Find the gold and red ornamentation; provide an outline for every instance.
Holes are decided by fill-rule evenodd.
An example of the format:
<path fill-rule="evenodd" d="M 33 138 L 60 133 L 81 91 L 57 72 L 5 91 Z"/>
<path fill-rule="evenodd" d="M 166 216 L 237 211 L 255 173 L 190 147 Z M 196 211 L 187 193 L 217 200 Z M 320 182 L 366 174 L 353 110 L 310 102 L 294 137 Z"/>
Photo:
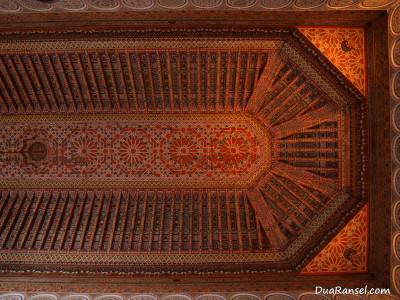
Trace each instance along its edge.
<path fill-rule="evenodd" d="M 365 40 L 364 28 L 347 28 L 325 27 L 299 27 L 298 29 L 328 58 L 330 62 L 338 68 L 359 90 L 362 94 L 367 95 L 366 74 L 366 63 Z"/>
<path fill-rule="evenodd" d="M 189 176 L 201 168 L 207 168 L 208 162 L 207 147 L 206 136 L 201 134 L 198 128 L 187 128 L 173 128 L 170 133 L 165 136 L 166 138 L 161 141 L 160 154 L 162 161 L 169 170 L 175 175 L 182 174 L 188 174 Z"/>
<path fill-rule="evenodd" d="M 359 273 L 367 271 L 367 259 L 368 237 L 368 205 L 365 205 L 353 218 L 329 243 L 301 272 L 303 274 L 316 274 L 339 273 Z"/>
<path fill-rule="evenodd" d="M 257 142 L 254 136 L 242 128 L 236 128 L 232 128 L 224 129 L 217 133 L 213 142 L 214 147 L 215 145 L 214 160 L 219 169 L 224 170 L 224 172 L 234 174 L 241 173 L 248 169 L 257 158 Z"/>
<path fill-rule="evenodd" d="M 115 138 L 112 143 L 113 147 L 110 151 L 112 154 L 112 161 L 115 167 L 123 170 L 127 176 L 132 175 L 140 176 L 149 168 L 154 161 L 155 142 L 149 134 L 144 128 L 128 127 L 123 129 L 120 133 L 116 132 Z"/>
<path fill-rule="evenodd" d="M 0 176 L 3 179 L 35 180 L 38 185 L 46 181 L 68 182 L 73 185 L 82 183 L 81 176 L 96 182 L 96 186 L 102 186 L 105 180 L 123 181 L 129 188 L 133 185 L 155 187 L 163 187 L 176 184 L 176 179 L 180 180 L 181 184 L 188 187 L 209 187 L 215 184 L 219 186 L 246 187 L 255 181 L 270 166 L 271 144 L 269 135 L 257 120 L 247 115 L 227 114 L 222 116 L 218 114 L 201 115 L 189 114 L 184 116 L 160 114 L 144 114 L 132 116 L 114 115 L 89 117 L 85 116 L 80 120 L 65 120 L 61 117 L 32 116 L 31 121 L 25 122 L 12 121 L 4 123 L 0 131 L 1 154 L 5 157 L 16 156 L 15 162 L 10 165 L 10 159 L 4 159 L 2 163 L 3 171 Z M 40 142 L 31 152 L 28 145 L 35 142 Z M 23 157 L 31 157 L 28 161 Z"/>
<path fill-rule="evenodd" d="M 55 230 L 60 237 L 59 242 L 46 248 L 46 241 L 27 243 L 28 249 L 44 249 L 35 258 L 20 251 L 0 253 L 6 270 L 22 270 L 33 264 L 32 269 L 41 269 L 43 265 L 69 264 L 69 271 L 74 270 L 76 262 L 94 271 L 111 271 L 116 264 L 126 272 L 166 268 L 185 272 L 188 264 L 209 270 L 243 270 L 243 264 L 250 270 L 298 270 L 301 257 L 305 257 L 318 246 L 319 240 L 314 238 L 338 230 L 328 221 L 341 216 L 364 199 L 363 189 L 351 184 L 354 178 L 363 184 L 364 151 L 364 97 L 317 51 L 296 31 L 274 33 L 246 31 L 244 40 L 237 32 L 228 33 L 224 29 L 223 38 L 199 39 L 197 33 L 190 31 L 194 38 L 170 39 L 173 32 L 167 31 L 165 40 L 160 32 L 144 33 L 152 39 L 133 38 L 124 33 L 108 42 L 87 40 L 33 44 L 22 42 L 0 45 L 4 61 L 10 64 L 9 53 L 22 56 L 15 68 L 24 67 L 24 51 L 41 53 L 31 58 L 38 67 L 48 70 L 50 80 L 66 77 L 71 84 L 47 85 L 44 93 L 62 91 L 59 102 L 49 103 L 42 97 L 32 105 L 14 92 L 0 104 L 5 113 L 0 119 L 5 141 L 12 134 L 18 140 L 45 141 L 49 144 L 18 148 L 18 156 L 43 160 L 25 163 L 32 171 L 27 172 L 17 164 L 13 166 L 5 164 L 0 177 L 0 184 L 10 189 L 1 195 L 19 211 L 26 198 L 52 204 L 50 212 L 63 208 L 56 203 L 68 203 L 76 216 L 70 220 L 81 220 L 79 213 L 94 209 L 98 217 L 81 224 L 89 224 L 91 240 L 86 244 L 77 225 Z M 87 153 L 69 169 L 62 151 L 79 146 L 74 156 L 92 151 L 92 143 L 98 143 L 97 152 L 102 162 L 90 175 L 87 170 L 96 163 Z M 12 250 L 15 244 L 9 237 L 9 227 L 3 227 L 0 236 L 0 249 L 3 243 Z M 13 194 L 21 190 L 59 190 L 63 194 L 50 196 L 28 192 Z M 87 80 L 70 77 L 75 68 L 88 75 Z M 71 144 L 76 138 L 86 137 L 94 140 Z M 63 193 L 72 188 L 86 191 L 69 194 Z M 191 249 L 207 251 L 207 255 L 191 253 Z M 38 164 L 46 172 L 35 174 Z M 19 172 L 13 177 L 10 173 L 10 167 Z M 319 68 L 312 61 L 325 62 Z M 70 134 L 80 130 L 82 134 L 77 137 Z M 80 249 L 87 250 L 91 255 L 79 253 Z M 100 228 L 95 220 L 105 220 Z M 347 257 L 355 256 L 351 250 L 346 252 Z M 75 248 L 76 253 L 61 253 Z M 13 75 L 9 74 L 7 83 L 13 81 Z M 160 249 L 169 252 L 159 256 Z M 49 238 L 39 232 L 38 237 Z M 25 68 L 32 70 L 30 62 Z"/>

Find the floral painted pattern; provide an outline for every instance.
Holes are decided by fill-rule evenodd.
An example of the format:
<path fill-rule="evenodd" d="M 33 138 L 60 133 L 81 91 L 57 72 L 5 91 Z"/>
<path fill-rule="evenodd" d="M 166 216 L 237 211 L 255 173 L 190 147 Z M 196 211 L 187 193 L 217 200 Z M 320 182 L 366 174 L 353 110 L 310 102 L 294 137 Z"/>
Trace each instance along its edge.
<path fill-rule="evenodd" d="M 121 133 L 117 133 L 113 144 L 115 149 L 112 149 L 114 166 L 120 169 L 124 170 L 125 174 L 133 174 L 140 175 L 147 170 L 154 159 L 152 154 L 154 151 L 154 142 L 149 134 L 143 128 L 124 128 Z"/>
<path fill-rule="evenodd" d="M 300 27 L 299 30 L 329 59 L 331 63 L 335 65 L 364 95 L 367 95 L 366 76 L 366 64 L 364 29 L 360 28 L 315 27 Z"/>
<path fill-rule="evenodd" d="M 190 165 L 198 159 L 198 146 L 197 146 L 195 141 L 191 139 L 181 137 L 172 143 L 170 150 L 171 156 L 173 161 L 179 165 L 184 166 L 188 166 Z"/>
<path fill-rule="evenodd" d="M 195 128 L 176 128 L 171 131 L 161 143 L 161 159 L 167 168 L 174 174 L 190 174 L 202 168 L 207 167 L 207 155 L 206 136 L 202 135 L 200 130 Z"/>
<path fill-rule="evenodd" d="M 217 167 L 227 173 L 232 173 L 243 172 L 255 160 L 257 155 L 256 142 L 254 138 L 241 128 L 229 128 L 221 131 L 215 135 L 214 140 L 215 150 L 214 161 Z"/>
<path fill-rule="evenodd" d="M 2 170 L 0 177 L 48 179 L 66 178 L 71 179 L 85 177 L 93 179 L 128 180 L 134 182 L 156 182 L 168 184 L 171 180 L 181 179 L 191 183 L 209 185 L 209 180 L 221 180 L 228 185 L 251 181 L 270 165 L 270 139 L 252 118 L 245 116 L 225 115 L 221 121 L 218 116 L 182 116 L 161 117 L 149 115 L 145 121 L 141 115 L 138 119 L 117 121 L 101 120 L 94 122 L 73 122 L 55 121 L 51 123 L 40 122 L 5 124 L 0 130 L 0 166 Z"/>
<path fill-rule="evenodd" d="M 248 158 L 249 154 L 249 149 L 248 145 L 244 139 L 243 138 L 229 137 L 225 139 L 221 142 L 220 149 L 220 154 L 224 161 L 230 164 L 231 165 L 237 165 L 242 161 Z"/>
<path fill-rule="evenodd" d="M 95 160 L 98 153 L 96 142 L 93 138 L 86 136 L 81 136 L 76 139 L 72 142 L 71 149 L 71 153 L 72 157 L 75 161 L 88 162 Z"/>
<path fill-rule="evenodd" d="M 302 271 L 303 274 L 336 273 L 358 273 L 367 271 L 367 256 L 368 234 L 368 205 L 365 205 L 353 218 L 329 243 Z"/>
<path fill-rule="evenodd" d="M 103 153 L 104 151 L 104 144 L 101 138 L 98 137 L 95 130 L 84 128 L 76 129 L 74 128 L 69 136 L 63 140 L 61 148 L 60 155 L 56 156 L 55 158 L 57 162 L 65 164 L 66 168 L 85 176 L 94 173 L 103 161 L 104 157 Z M 50 151 L 55 152 L 52 148 Z"/>
<path fill-rule="evenodd" d="M 137 165 L 138 164 L 145 159 L 146 153 L 146 147 L 144 143 L 138 139 L 133 137 L 130 138 L 126 139 L 125 139 L 121 145 L 120 151 L 122 159 L 126 162 L 133 165 Z"/>

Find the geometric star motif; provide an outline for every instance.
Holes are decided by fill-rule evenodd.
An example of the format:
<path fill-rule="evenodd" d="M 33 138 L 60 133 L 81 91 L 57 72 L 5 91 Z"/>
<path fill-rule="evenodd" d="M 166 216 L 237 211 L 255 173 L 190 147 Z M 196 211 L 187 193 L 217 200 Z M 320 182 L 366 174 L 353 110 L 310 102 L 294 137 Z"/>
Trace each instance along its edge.
<path fill-rule="evenodd" d="M 303 274 L 317 274 L 340 273 L 358 273 L 367 271 L 367 259 L 368 237 L 368 204 L 366 204 L 353 218 L 329 243 L 301 272 Z"/>
<path fill-rule="evenodd" d="M 364 28 L 348 28 L 320 27 L 316 28 L 304 27 L 297 28 L 327 57 L 329 61 L 337 67 L 359 90 L 363 94 L 367 96 L 365 56 L 365 51 Z"/>

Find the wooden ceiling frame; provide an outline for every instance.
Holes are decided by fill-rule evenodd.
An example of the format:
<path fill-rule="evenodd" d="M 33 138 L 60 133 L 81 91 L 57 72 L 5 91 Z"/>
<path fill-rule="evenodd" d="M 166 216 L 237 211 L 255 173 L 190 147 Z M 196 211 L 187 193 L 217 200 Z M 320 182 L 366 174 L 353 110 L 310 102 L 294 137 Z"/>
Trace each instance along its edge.
<path fill-rule="evenodd" d="M 390 286 L 390 223 L 391 171 L 389 73 L 388 36 L 388 15 L 386 10 L 364 11 L 352 11 L 289 11 L 285 12 L 217 11 L 189 12 L 180 11 L 167 13 L 163 12 L 79 13 L 79 21 L 73 13 L 48 14 L 43 22 L 43 14 L 26 13 L 15 15 L 8 15 L 0 19 L 0 32 L 25 31 L 56 31 L 61 29 L 75 31 L 84 29 L 125 28 L 132 26 L 155 25 L 159 26 L 180 25 L 227 25 L 238 26 L 247 24 L 276 27 L 309 25 L 322 26 L 362 26 L 366 28 L 368 75 L 367 119 L 369 130 L 369 189 L 370 221 L 369 266 L 368 274 L 335 275 L 325 276 L 318 275 L 308 276 L 286 273 L 199 275 L 150 276 L 88 275 L 62 275 L 4 273 L 0 274 L 0 291 L 20 290 L 24 291 L 85 292 L 150 292 L 154 291 L 175 292 L 211 292 L 283 290 L 313 290 L 316 284 L 326 287 L 340 286 L 347 287 L 360 287 L 364 286 L 386 288 Z M 1 38 L 9 38 L 5 35 Z"/>

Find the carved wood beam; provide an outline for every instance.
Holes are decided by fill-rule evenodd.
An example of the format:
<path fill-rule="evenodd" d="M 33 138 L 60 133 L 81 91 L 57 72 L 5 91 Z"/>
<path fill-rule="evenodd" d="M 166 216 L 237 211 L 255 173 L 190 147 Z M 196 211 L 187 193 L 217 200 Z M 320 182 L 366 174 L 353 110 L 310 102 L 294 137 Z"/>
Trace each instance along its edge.
<path fill-rule="evenodd" d="M 323 108 L 317 109 L 296 117 L 288 121 L 272 127 L 270 130 L 271 135 L 273 139 L 278 139 L 286 137 L 302 131 L 310 127 L 318 125 L 323 123 L 327 121 L 335 121 L 337 116 L 333 108 L 329 106 L 324 106 Z"/>
<path fill-rule="evenodd" d="M 276 77 L 283 64 L 280 53 L 280 49 L 275 51 L 271 51 L 271 53 L 268 57 L 267 62 L 263 70 L 251 95 L 246 107 L 246 111 L 255 113 L 259 111 L 263 107 L 266 95 L 272 86 L 273 81 Z"/>
<path fill-rule="evenodd" d="M 283 249 L 281 248 L 288 243 L 288 239 L 280 230 L 277 223 L 272 214 L 273 210 L 267 203 L 259 190 L 253 189 L 246 191 L 246 195 L 255 212 L 257 220 L 260 222 L 269 240 L 272 249 Z"/>
<path fill-rule="evenodd" d="M 338 190 L 338 185 L 336 181 L 332 179 L 324 178 L 315 174 L 311 173 L 300 168 L 294 167 L 290 165 L 279 162 L 273 162 L 271 166 L 271 172 L 276 175 L 290 179 L 296 183 L 306 186 L 310 187 L 323 193 L 329 195 L 333 193 Z"/>

